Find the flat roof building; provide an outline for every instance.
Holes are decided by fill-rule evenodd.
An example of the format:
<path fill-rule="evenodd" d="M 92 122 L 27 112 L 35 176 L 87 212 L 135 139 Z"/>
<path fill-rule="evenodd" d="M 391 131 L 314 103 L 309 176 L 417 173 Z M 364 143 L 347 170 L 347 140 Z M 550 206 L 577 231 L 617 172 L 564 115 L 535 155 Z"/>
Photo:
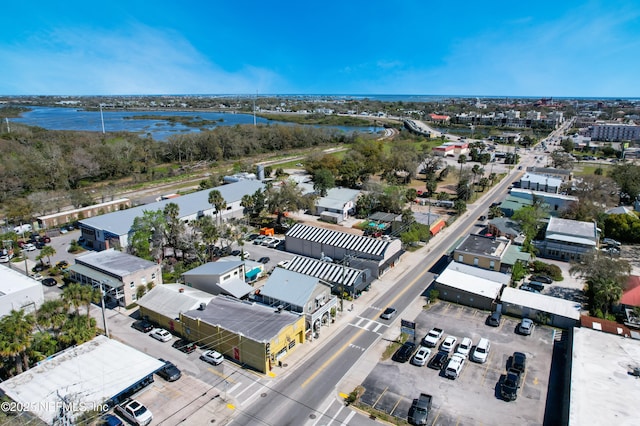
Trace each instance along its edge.
<path fill-rule="evenodd" d="M 435 280 L 435 287 L 439 292 L 439 296 L 441 299 L 486 310 L 492 310 L 502 288 L 510 282 L 510 275 L 487 270 L 453 261 L 447 267 Z"/>
<path fill-rule="evenodd" d="M 0 318 L 6 316 L 13 310 L 24 310 L 26 314 L 34 312 L 44 303 L 44 295 L 42 285 L 40 282 L 6 266 L 0 265 Z"/>
<path fill-rule="evenodd" d="M 508 248 L 511 244 L 511 240 L 507 238 L 499 238 L 475 234 L 468 234 L 455 249 L 453 253 L 453 258 L 456 262 L 494 271 L 500 271 L 502 268 L 502 259 L 505 255 Z"/>
<path fill-rule="evenodd" d="M 503 312 L 517 316 L 529 318 L 537 322 L 543 323 L 566 329 L 579 325 L 581 313 L 581 305 L 577 302 L 509 287 L 505 287 L 499 300 L 503 306 Z"/>
<path fill-rule="evenodd" d="M 113 405 L 125 397 L 129 392 L 143 387 L 153 382 L 153 373 L 165 364 L 161 361 L 115 340 L 102 336 L 98 336 L 90 341 L 67 349 L 41 362 L 25 372 L 0 383 L 0 389 L 15 402 L 31 408 L 33 413 L 49 425 L 62 418 L 59 413 L 63 400 L 68 403 L 67 407 L 86 407 L 84 413 L 102 404 Z M 65 412 L 65 418 L 72 419 L 83 414 L 83 410 L 74 412 Z"/>
<path fill-rule="evenodd" d="M 121 306 L 127 306 L 137 300 L 139 286 L 144 286 L 144 293 L 151 287 L 162 284 L 162 274 L 161 265 L 114 249 L 111 249 L 99 252 L 92 252 L 76 258 L 75 263 L 69 267 L 69 278 L 78 283 L 91 285 L 95 288 L 103 287 L 105 294 L 106 302 L 116 302 Z"/>
<path fill-rule="evenodd" d="M 571 356 L 571 372 L 569 414 L 568 425 L 572 426 L 612 424 L 630 426 L 638 423 L 638 378 L 632 374 L 632 367 L 640 367 L 640 341 L 585 328 L 574 328 Z"/>

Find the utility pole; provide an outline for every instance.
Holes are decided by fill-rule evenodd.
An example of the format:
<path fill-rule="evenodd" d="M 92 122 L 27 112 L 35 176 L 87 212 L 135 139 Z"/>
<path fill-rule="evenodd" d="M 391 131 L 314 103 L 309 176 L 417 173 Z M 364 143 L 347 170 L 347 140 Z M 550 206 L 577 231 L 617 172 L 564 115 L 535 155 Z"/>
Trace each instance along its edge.
<path fill-rule="evenodd" d="M 106 319 L 105 306 L 104 297 L 105 299 L 104 282 L 102 281 L 100 282 L 101 300 L 101 306 L 103 321 L 105 335 L 108 339 L 110 337 L 109 334 L 107 321 Z"/>

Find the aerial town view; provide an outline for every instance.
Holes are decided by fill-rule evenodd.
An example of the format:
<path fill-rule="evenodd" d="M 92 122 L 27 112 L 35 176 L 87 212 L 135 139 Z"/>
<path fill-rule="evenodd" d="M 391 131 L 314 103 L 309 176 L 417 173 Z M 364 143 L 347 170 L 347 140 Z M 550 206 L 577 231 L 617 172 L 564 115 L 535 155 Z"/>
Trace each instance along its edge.
<path fill-rule="evenodd" d="M 640 398 L 640 95 L 637 77 L 640 6 L 628 1 L 589 1 L 577 6 L 543 0 L 534 11 L 527 4 L 457 5 L 409 1 L 396 5 L 375 1 L 342 5 L 283 2 L 266 10 L 264 4 L 142 4 L 117 0 L 104 5 L 32 3 L 6 5 L 1 48 L 0 104 L 0 426 L 139 425 L 327 426 L 332 425 L 638 425 L 637 402 Z"/>

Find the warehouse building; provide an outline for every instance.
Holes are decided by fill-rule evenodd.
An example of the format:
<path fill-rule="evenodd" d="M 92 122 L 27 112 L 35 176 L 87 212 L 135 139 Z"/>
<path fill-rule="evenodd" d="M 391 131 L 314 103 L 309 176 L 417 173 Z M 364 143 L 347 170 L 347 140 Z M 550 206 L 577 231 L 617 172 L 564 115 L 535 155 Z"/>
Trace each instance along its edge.
<path fill-rule="evenodd" d="M 402 253 L 401 241 L 397 239 L 386 240 L 358 235 L 301 224 L 296 224 L 285 236 L 285 247 L 287 252 L 318 259 L 348 262 L 350 266 L 361 270 L 365 269 L 369 270 L 372 277 L 378 278 L 397 263 Z"/>

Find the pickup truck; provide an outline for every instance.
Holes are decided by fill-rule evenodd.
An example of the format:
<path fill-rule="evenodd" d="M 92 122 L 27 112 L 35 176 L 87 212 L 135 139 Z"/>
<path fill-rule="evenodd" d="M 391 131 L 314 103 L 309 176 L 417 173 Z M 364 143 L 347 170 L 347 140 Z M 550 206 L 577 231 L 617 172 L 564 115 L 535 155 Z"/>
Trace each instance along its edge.
<path fill-rule="evenodd" d="M 115 411 L 132 424 L 140 426 L 146 426 L 152 421 L 153 417 L 151 412 L 143 405 L 135 399 L 128 399 L 117 406 Z"/>
<path fill-rule="evenodd" d="M 408 418 L 409 423 L 416 425 L 426 425 L 431 408 L 432 402 L 432 396 L 421 392 L 419 398 L 413 400 L 412 406 L 409 411 Z"/>

